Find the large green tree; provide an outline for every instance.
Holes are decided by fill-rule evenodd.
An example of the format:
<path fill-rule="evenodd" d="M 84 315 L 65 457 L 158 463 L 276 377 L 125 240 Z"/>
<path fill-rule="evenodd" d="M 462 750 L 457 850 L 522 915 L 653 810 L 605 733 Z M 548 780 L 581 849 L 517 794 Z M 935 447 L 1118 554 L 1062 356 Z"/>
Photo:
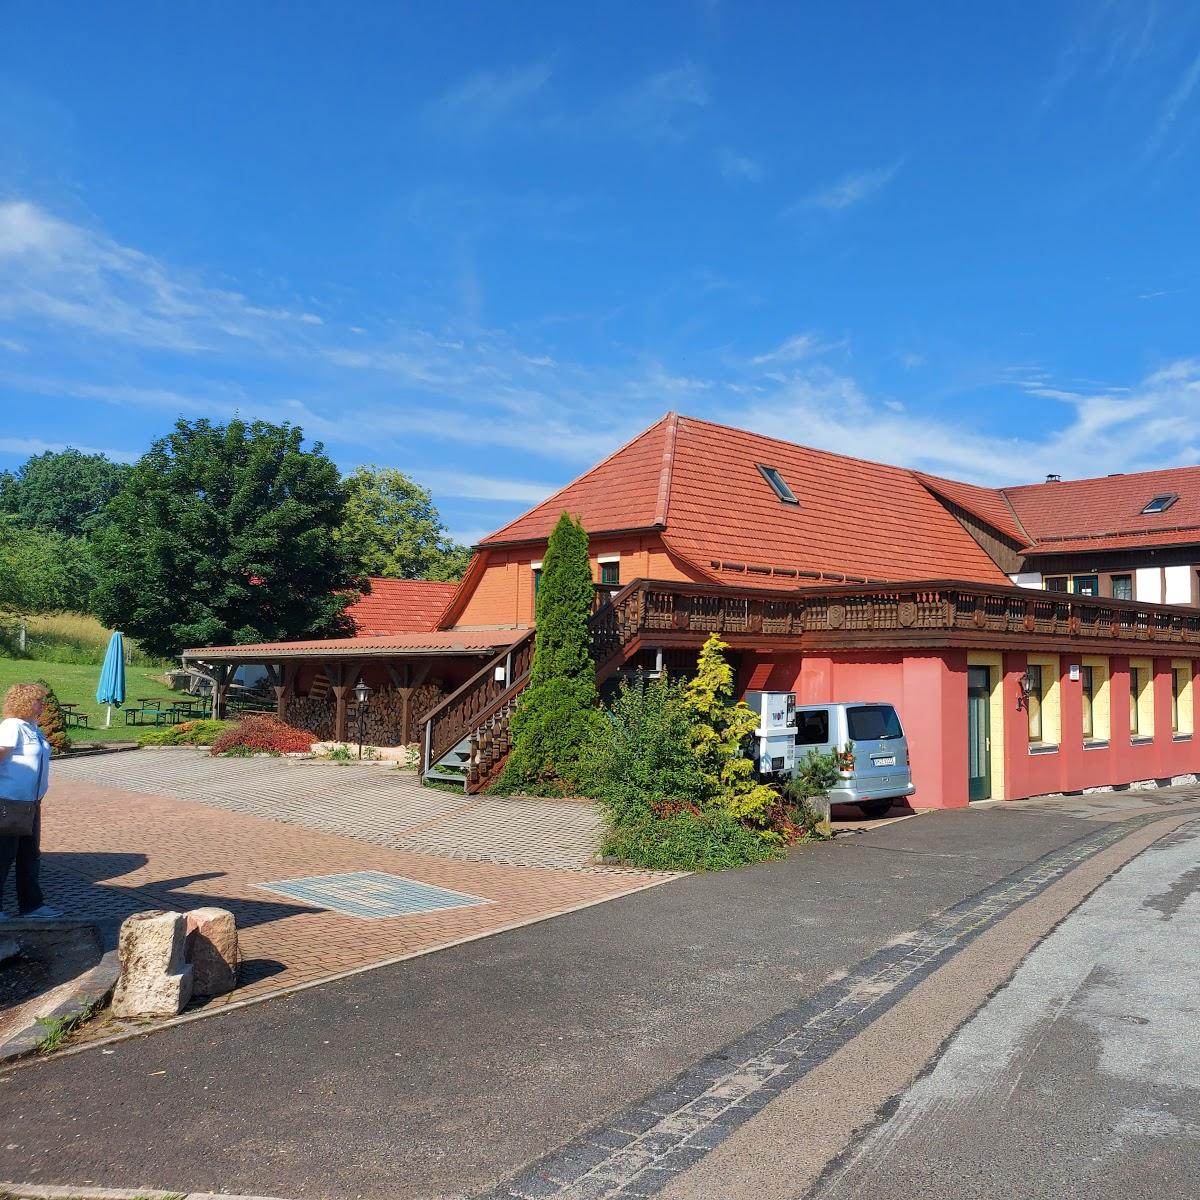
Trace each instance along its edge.
<path fill-rule="evenodd" d="M 584 786 L 586 752 L 600 720 L 594 663 L 590 653 L 589 623 L 595 592 L 588 552 L 588 538 L 582 524 L 564 511 L 551 534 L 544 557 L 536 604 L 536 639 L 529 683 L 510 722 L 512 748 L 499 784 L 501 790 L 552 793 L 579 792 Z"/>
<path fill-rule="evenodd" d="M 352 631 L 342 609 L 360 586 L 357 576 L 334 532 L 342 523 L 346 494 L 337 469 L 319 444 L 305 450 L 300 427 L 234 420 L 225 425 L 180 421 L 141 458 L 105 511 L 105 519 L 93 538 L 98 573 L 93 607 L 103 621 L 130 634 L 150 653 L 168 656 L 190 646 L 332 636 Z"/>
<path fill-rule="evenodd" d="M 89 597 L 95 581 L 93 560 L 89 545 L 85 539 L 25 526 L 18 518 L 7 514 L 0 514 L 0 613 L 23 616 L 34 613 L 66 611 L 87 611 Z"/>
<path fill-rule="evenodd" d="M 26 526 L 72 537 L 86 534 L 94 529 L 106 505 L 116 493 L 129 468 L 98 453 L 88 454 L 74 448 L 58 452 L 49 451 L 32 457 L 14 472 L 0 472 L 0 510 L 14 515 Z"/>
<path fill-rule="evenodd" d="M 363 574 L 408 579 L 458 580 L 464 571 L 471 551 L 450 538 L 429 491 L 399 470 L 375 466 L 359 466 L 346 478 L 347 498 L 344 519 L 336 534 Z"/>

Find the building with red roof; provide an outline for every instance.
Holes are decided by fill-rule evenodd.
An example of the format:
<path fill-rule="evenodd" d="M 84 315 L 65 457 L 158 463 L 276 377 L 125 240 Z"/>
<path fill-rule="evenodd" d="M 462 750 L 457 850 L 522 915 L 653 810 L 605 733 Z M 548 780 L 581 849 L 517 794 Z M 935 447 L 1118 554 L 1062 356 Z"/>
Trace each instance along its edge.
<path fill-rule="evenodd" d="M 730 643 L 742 688 L 795 692 L 800 704 L 867 698 L 894 703 L 907 728 L 919 806 L 944 806 L 1192 775 L 1200 766 L 1193 744 L 1196 660 L 1200 657 L 1200 467 L 992 489 L 823 451 L 671 412 L 561 490 L 481 541 L 459 585 L 383 581 L 352 608 L 359 635 L 333 643 L 207 648 L 185 656 L 220 669 L 255 660 L 272 670 L 281 711 L 326 686 L 335 708 L 330 724 L 344 734 L 346 697 L 356 680 L 406 696 L 402 736 L 411 738 L 413 709 L 425 703 L 423 734 L 430 766 L 453 746 L 465 756 L 472 791 L 485 784 L 502 762 L 506 723 L 524 685 L 533 646 L 535 595 L 548 535 L 563 511 L 579 516 L 589 535 L 597 597 L 592 646 L 602 684 L 633 668 L 685 667 L 710 632 Z M 415 700 L 416 679 L 438 685 Z"/>

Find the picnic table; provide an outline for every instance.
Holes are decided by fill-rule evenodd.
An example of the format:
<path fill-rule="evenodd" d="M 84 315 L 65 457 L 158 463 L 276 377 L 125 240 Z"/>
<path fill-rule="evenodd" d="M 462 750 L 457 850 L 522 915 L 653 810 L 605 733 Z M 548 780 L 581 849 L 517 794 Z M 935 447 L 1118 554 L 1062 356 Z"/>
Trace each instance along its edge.
<path fill-rule="evenodd" d="M 59 706 L 62 711 L 65 727 L 89 728 L 89 714 L 75 711 L 78 707 L 78 702 L 60 702 Z"/>

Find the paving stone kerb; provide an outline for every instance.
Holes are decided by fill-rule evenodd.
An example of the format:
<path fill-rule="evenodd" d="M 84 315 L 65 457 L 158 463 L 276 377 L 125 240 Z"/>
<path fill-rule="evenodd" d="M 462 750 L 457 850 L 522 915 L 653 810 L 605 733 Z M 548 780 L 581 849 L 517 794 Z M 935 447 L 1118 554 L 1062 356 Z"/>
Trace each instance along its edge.
<path fill-rule="evenodd" d="M 63 762 L 55 766 L 53 780 L 89 783 L 188 800 L 227 811 L 263 817 L 380 846 L 473 861 L 579 870 L 600 870 L 591 861 L 599 845 L 601 817 L 594 805 L 579 802 L 503 797 L 469 797 L 462 793 L 422 787 L 415 775 L 374 764 L 339 764 L 276 758 L 222 759 L 200 752 L 161 753 L 148 751 Z"/>

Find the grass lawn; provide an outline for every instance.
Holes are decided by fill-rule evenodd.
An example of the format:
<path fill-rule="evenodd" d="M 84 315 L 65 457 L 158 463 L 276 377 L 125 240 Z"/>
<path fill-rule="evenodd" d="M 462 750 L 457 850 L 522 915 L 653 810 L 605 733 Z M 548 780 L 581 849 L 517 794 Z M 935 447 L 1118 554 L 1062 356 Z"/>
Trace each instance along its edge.
<path fill-rule="evenodd" d="M 0 658 L 0 694 L 13 684 L 45 680 L 55 691 L 60 701 L 77 703 L 80 711 L 90 715 L 90 729 L 71 728 L 68 732 L 73 742 L 136 740 L 140 727 L 126 726 L 123 711 L 113 708 L 113 726 L 106 731 L 103 727 L 105 708 L 95 702 L 95 693 L 100 671 L 100 665 L 50 662 L 41 660 Z M 132 705 L 140 697 L 179 698 L 181 693 L 172 691 L 155 679 L 157 669 L 131 666 L 126 669 L 126 705 Z"/>

